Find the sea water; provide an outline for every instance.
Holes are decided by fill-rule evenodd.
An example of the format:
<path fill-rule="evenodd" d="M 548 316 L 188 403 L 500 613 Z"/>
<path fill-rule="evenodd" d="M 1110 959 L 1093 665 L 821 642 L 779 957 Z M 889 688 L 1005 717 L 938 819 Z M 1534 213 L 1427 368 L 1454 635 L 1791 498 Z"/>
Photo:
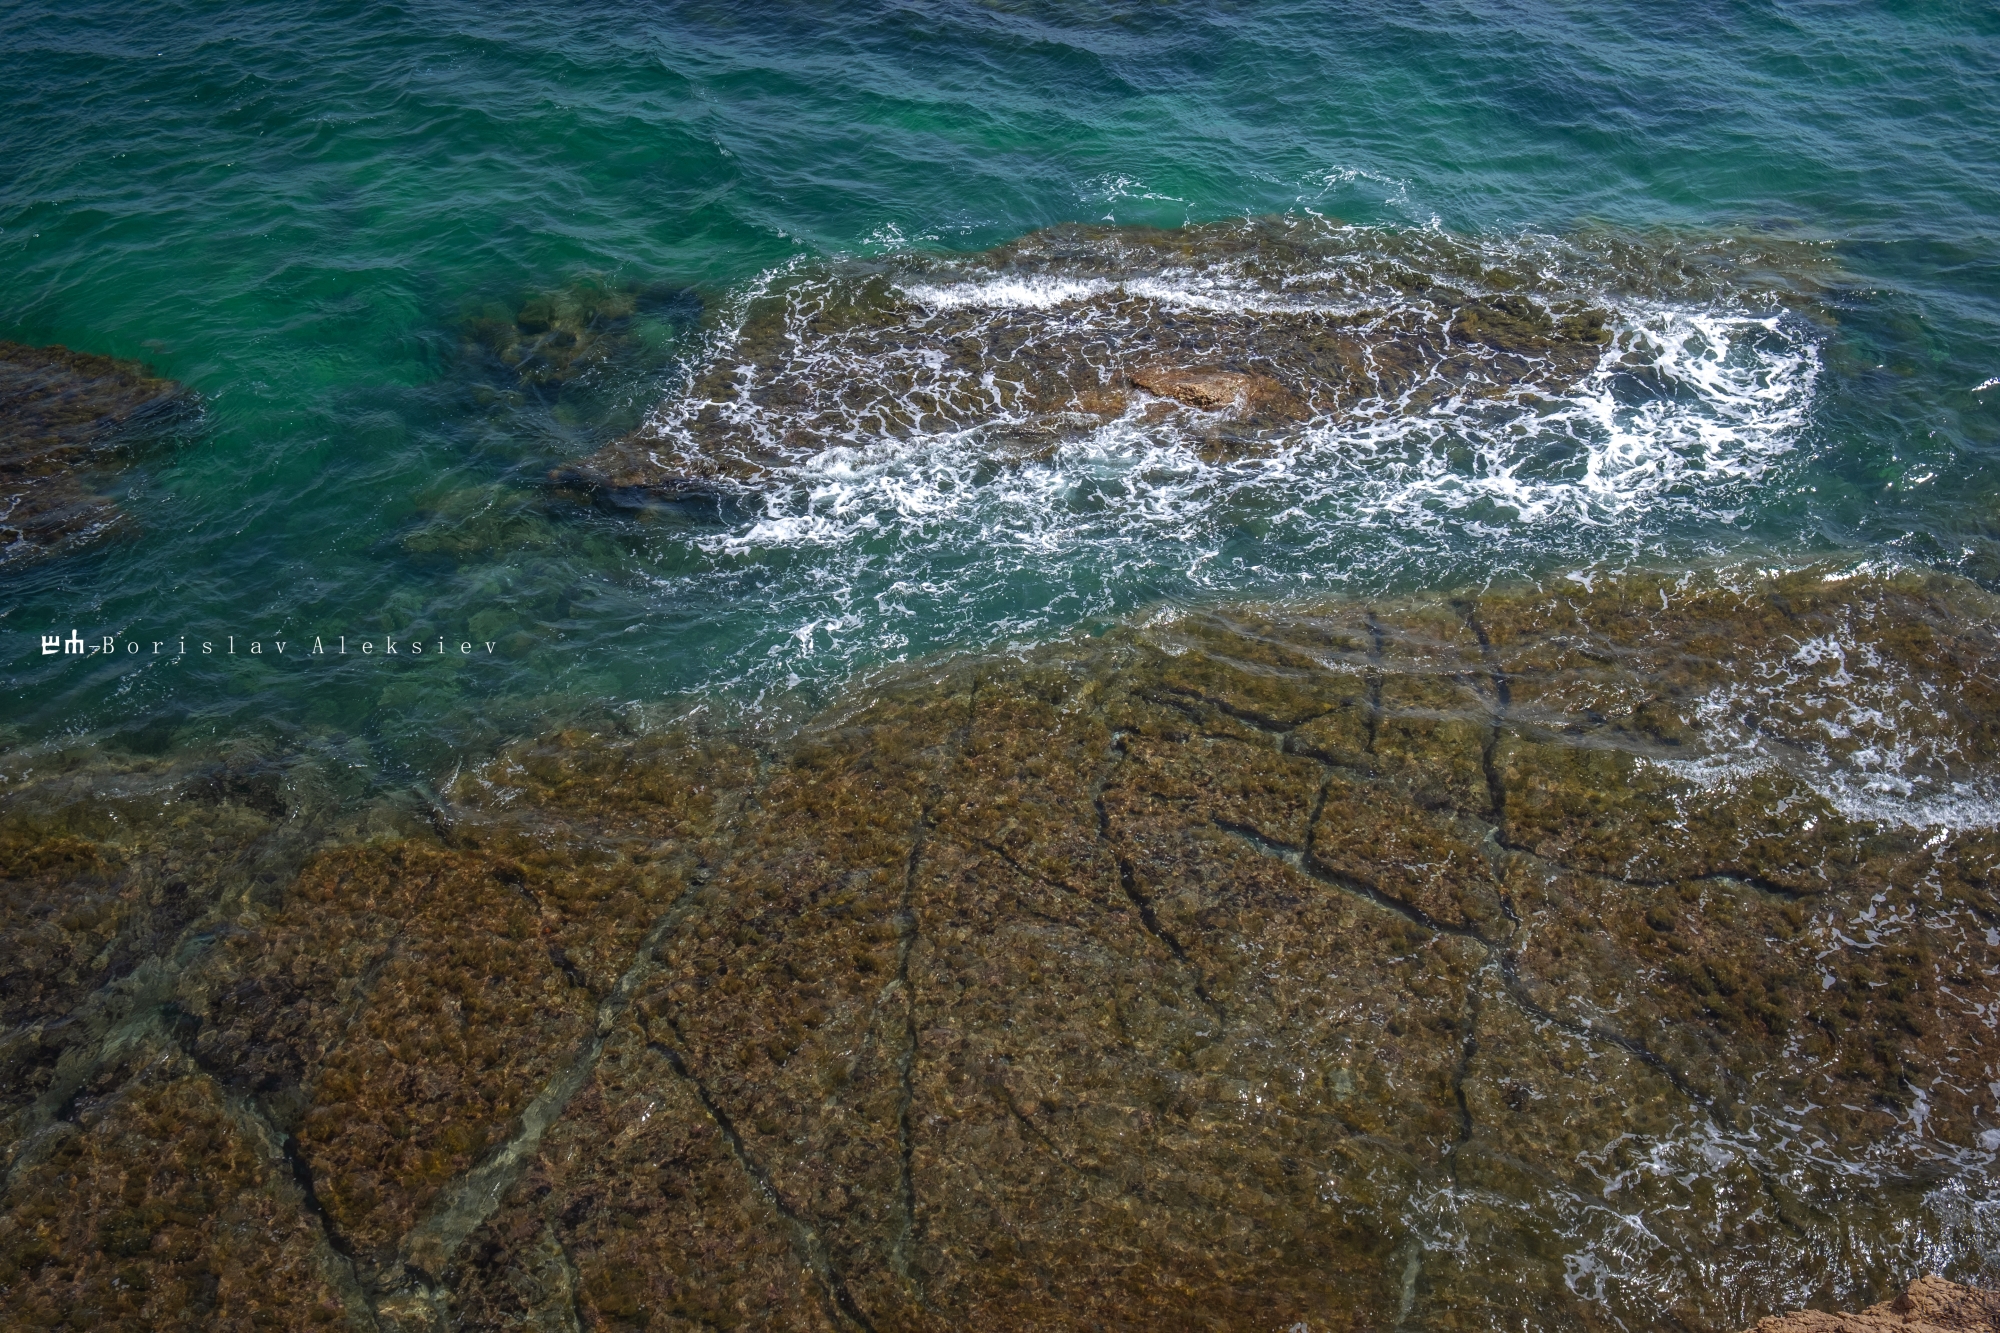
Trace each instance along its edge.
<path fill-rule="evenodd" d="M 21 5 L 11 7 L 1 56 L 12 112 L 0 126 L 0 336 L 140 359 L 193 388 L 199 419 L 120 482 L 126 533 L 81 554 L 3 567 L 8 734 L 20 742 L 160 720 L 190 741 L 250 727 L 353 740 L 418 771 L 582 701 L 661 713 L 804 707 L 872 665 L 1062 635 L 1160 603 L 1471 585 L 1599 565 L 1862 556 L 2000 579 L 2000 273 L 1989 226 L 2000 209 L 2000 19 L 1988 6 L 1274 5 L 573 6 L 545 15 L 445 4 Z M 1116 421 L 1016 467 L 987 467 L 952 432 L 832 430 L 768 484 L 716 510 L 608 514 L 547 493 L 548 472 L 664 414 L 729 345 L 745 304 L 780 284 L 836 286 L 872 263 L 923 308 L 1061 322 L 1113 287 L 1160 309 L 1256 303 L 1239 273 L 953 274 L 951 260 L 1060 224 L 1166 228 L 1281 218 L 1331 235 L 1329 259 L 1433 243 L 1606 306 L 1618 341 L 1605 363 L 1533 422 L 1483 420 L 1479 403 L 1326 421 L 1252 457 L 1205 459 L 1166 433 Z M 525 378 L 481 349 L 479 320 L 582 289 L 624 293 L 614 349 L 566 380 Z M 798 375 L 869 374 L 808 339 L 792 345 Z M 74 630 L 115 655 L 42 655 L 40 635 Z M 1651 369 L 1621 381 L 1618 359 L 1643 340 Z M 405 643 L 396 660 L 351 651 L 367 639 Z"/>

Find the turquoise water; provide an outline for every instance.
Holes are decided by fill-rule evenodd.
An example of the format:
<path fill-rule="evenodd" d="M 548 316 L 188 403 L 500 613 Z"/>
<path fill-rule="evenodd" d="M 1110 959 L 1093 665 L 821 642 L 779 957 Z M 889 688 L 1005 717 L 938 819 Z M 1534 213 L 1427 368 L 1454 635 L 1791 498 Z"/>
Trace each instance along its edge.
<path fill-rule="evenodd" d="M 1607 564 L 1834 556 L 1922 564 L 2000 582 L 2000 12 L 1986 5 L 1116 5 L 584 6 L 508 17 L 454 4 L 10 5 L 0 59 L 12 113 L 0 122 L 0 337 L 138 358 L 195 389 L 202 412 L 185 439 L 147 455 L 121 485 L 128 533 L 77 555 L 0 567 L 11 737 L 139 729 L 196 740 L 256 729 L 364 749 L 392 767 L 433 773 L 511 733 L 606 705 L 653 715 L 809 705 L 861 669 L 938 651 L 1048 638 L 1163 602 L 1443 586 Z M 1003 291 L 951 260 L 1062 222 L 1172 228 L 1272 215 L 1293 219 L 1339 260 L 1419 240 L 1604 301 L 1623 336 L 1653 338 L 1680 359 L 1639 382 L 1605 371 L 1543 426 L 1437 418 L 1384 435 L 1328 424 L 1279 459 L 1219 468 L 1170 438 L 1107 434 L 998 472 L 940 438 L 852 439 L 714 512 L 605 513 L 546 492 L 547 471 L 675 409 L 758 291 L 886 273 L 925 300 L 1067 319 L 1062 273 Z M 478 319 L 577 290 L 619 293 L 631 310 L 588 373 L 560 385 L 523 380 L 478 345 Z M 110 659 L 41 656 L 40 634 L 73 629 L 143 646 Z M 299 655 L 341 637 L 402 642 L 398 659 Z M 1713 261 L 1704 284 L 1661 278 L 1693 256 Z"/>

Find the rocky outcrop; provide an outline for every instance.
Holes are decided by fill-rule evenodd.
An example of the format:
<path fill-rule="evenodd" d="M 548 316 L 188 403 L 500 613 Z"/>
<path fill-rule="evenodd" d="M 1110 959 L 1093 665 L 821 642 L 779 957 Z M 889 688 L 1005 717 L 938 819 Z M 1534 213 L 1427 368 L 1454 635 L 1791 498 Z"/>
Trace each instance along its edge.
<path fill-rule="evenodd" d="M 1064 1329 L 1743 1327 L 1775 1309 L 1857 1303 L 1940 1252 L 1975 1257 L 1992 1239 L 1962 1200 L 1989 1196 L 2000 947 L 2000 841 L 1985 814 L 2000 767 L 2000 610 L 1986 594 L 1938 577 L 1609 578 L 1483 596 L 1181 613 L 1016 657 L 960 661 L 873 685 L 787 738 L 561 733 L 518 745 L 433 800 L 357 803 L 301 762 L 234 754 L 197 777 L 161 757 L 13 766 L 0 821 L 6 1012 L 0 1298 L 22 1326 L 130 1327 Z"/>
<path fill-rule="evenodd" d="M 1851 1315 L 1805 1311 L 1762 1319 L 1750 1333 L 2000 1333 L 2000 1293 L 1955 1284 L 1933 1275 L 1917 1279 L 1899 1296 Z"/>
<path fill-rule="evenodd" d="M 1280 446 L 1311 424 L 1418 416 L 1449 403 L 1527 417 L 1574 389 L 1616 350 L 1641 374 L 1661 350 L 1632 337 L 1620 348 L 1599 292 L 1524 252 L 1506 260 L 1473 244 L 1431 234 L 1405 236 L 1322 225 L 1310 219 L 1270 218 L 1169 230 L 1068 226 L 1042 231 L 976 256 L 914 255 L 785 271 L 728 315 L 681 391 L 635 433 L 550 473 L 556 487 L 625 506 L 682 501 L 701 487 L 756 487 L 823 451 L 942 438 L 996 464 L 1031 459 L 1120 422 L 1221 460 Z M 1654 255 L 1644 276 L 1656 293 L 1668 266 Z"/>
<path fill-rule="evenodd" d="M 186 401 L 180 385 L 152 376 L 136 364 L 54 347 L 34 347 L 0 341 L 0 563 L 76 545 L 108 530 L 119 520 L 116 505 L 93 484 L 93 479 L 112 470 L 147 429 L 157 427 Z"/>
<path fill-rule="evenodd" d="M 1133 386 L 1147 393 L 1207 412 L 1226 413 L 1250 419 L 1265 418 L 1274 421 L 1298 421 L 1307 415 L 1303 404 L 1272 376 L 1206 368 L 1149 367 L 1132 370 L 1127 377 Z"/>

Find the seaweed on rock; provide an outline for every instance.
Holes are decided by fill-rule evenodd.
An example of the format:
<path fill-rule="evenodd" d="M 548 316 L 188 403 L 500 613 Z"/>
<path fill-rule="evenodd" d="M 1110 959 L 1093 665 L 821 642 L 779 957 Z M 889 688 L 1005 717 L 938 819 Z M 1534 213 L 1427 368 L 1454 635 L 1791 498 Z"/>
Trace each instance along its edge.
<path fill-rule="evenodd" d="M 711 321 L 708 348 L 639 430 L 549 474 L 559 488 L 630 507 L 770 486 L 827 451 L 909 448 L 932 441 L 999 466 L 1037 460 L 1100 432 L 1134 432 L 1183 447 L 1212 462 L 1267 455 L 1327 427 L 1365 431 L 1427 418 L 1477 423 L 1491 433 L 1530 428 L 1593 377 L 1616 372 L 1639 383 L 1675 354 L 1640 327 L 1651 304 L 1678 296 L 1729 301 L 1773 313 L 1809 303 L 1824 255 L 1769 243 L 1729 247 L 1626 237 L 1528 238 L 1504 247 L 1446 235 L 1342 227 L 1307 217 L 1252 218 L 1172 230 L 1067 224 L 975 255 L 910 254 L 785 268 Z"/>
<path fill-rule="evenodd" d="M 265 854 L 274 884 L 239 869 L 272 823 L 249 787 L 212 783 L 162 825 L 81 818 L 93 778 L 8 796 L 7 947 L 45 961 L 9 989 L 12 1050 L 58 1042 L 33 1104 L 16 1111 L 0 1231 L 8 1308 L 47 1313 L 83 1301 L 104 1326 L 318 1326 L 329 1313 L 366 1328 L 1097 1328 L 1491 1326 L 1740 1328 L 1774 1308 L 1875 1299 L 1946 1247 L 1974 1274 L 1994 1239 L 1938 1202 L 1954 1189 L 1989 1189 L 2000 846 L 1983 816 L 2000 759 L 2000 618 L 1990 597 L 1939 577 L 1637 576 L 1467 597 L 1190 612 L 1008 659 L 962 661 L 884 684 L 760 750 L 712 737 L 559 734 L 520 744 L 446 793 L 450 819 L 379 827 L 321 817 L 293 774 L 279 795 L 318 821 L 317 846 Z M 160 917 L 141 892 L 172 854 L 190 905 Z M 251 1217 L 278 1237 L 254 1264 L 232 1238 Z M 86 968 L 113 940 L 151 960 Z"/>

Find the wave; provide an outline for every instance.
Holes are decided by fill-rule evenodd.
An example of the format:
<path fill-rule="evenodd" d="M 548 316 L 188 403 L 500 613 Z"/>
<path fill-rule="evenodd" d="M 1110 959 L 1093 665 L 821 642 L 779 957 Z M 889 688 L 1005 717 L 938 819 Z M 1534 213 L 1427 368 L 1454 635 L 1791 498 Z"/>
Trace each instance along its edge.
<path fill-rule="evenodd" d="M 784 265 L 718 305 L 702 353 L 638 433 L 559 473 L 560 479 L 635 506 L 721 492 L 737 520 L 672 539 L 727 567 L 783 564 L 763 582 L 777 617 L 766 662 L 742 661 L 732 678 L 813 676 L 943 645 L 1053 632 L 1163 596 L 1264 595 L 1290 587 L 1353 590 L 1430 584 L 1652 554 L 1665 533 L 1735 532 L 1800 456 L 1821 375 L 1820 294 L 1833 278 L 1825 248 L 1761 238 L 1487 237 L 1343 226 L 1309 217 L 1257 219 L 1176 230 L 1062 226 L 974 256 L 917 253 Z"/>
<path fill-rule="evenodd" d="M 1663 496 L 1710 504 L 1762 476 L 1798 439 L 1819 373 L 1819 329 L 1768 289 L 1688 282 L 1687 267 L 1534 236 L 1509 243 L 1350 228 L 1288 218 L 1177 232 L 1065 227 L 971 258 L 918 255 L 774 272 L 743 297 L 682 392 L 657 410 L 642 431 L 593 460 L 598 475 L 632 484 L 688 475 L 755 487 L 772 520 L 721 540 L 826 540 L 846 497 L 818 493 L 830 472 L 846 482 L 878 470 L 891 508 L 929 511 L 979 503 L 952 476 L 960 460 L 1000 461 L 1078 478 L 1120 460 L 1143 461 L 1123 507 L 1141 521 L 1188 486 L 1210 493 L 1251 484 L 1305 503 L 1345 496 L 1367 513 L 1500 506 L 1508 523 L 1602 522 Z M 1646 295 L 1634 279 L 1683 290 Z"/>

